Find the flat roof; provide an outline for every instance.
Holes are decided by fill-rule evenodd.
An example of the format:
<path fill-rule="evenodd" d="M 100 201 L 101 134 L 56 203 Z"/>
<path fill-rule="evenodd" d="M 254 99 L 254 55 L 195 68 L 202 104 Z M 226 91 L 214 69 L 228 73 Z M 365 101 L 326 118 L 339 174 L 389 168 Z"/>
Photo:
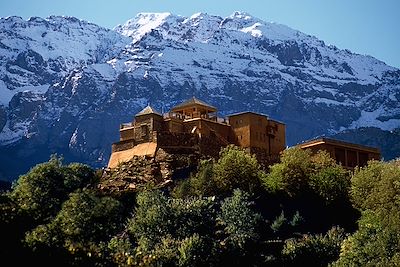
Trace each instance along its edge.
<path fill-rule="evenodd" d="M 339 146 L 342 146 L 355 149 L 368 151 L 373 153 L 377 153 L 381 154 L 379 148 L 367 146 L 359 144 L 353 143 L 348 142 L 330 138 L 322 137 L 316 139 L 310 140 L 299 144 L 296 146 L 300 146 L 302 148 L 308 148 L 316 145 L 323 144 L 327 144 Z"/>
<path fill-rule="evenodd" d="M 268 115 L 264 114 L 251 111 L 244 111 L 242 112 L 235 113 L 233 114 L 227 115 L 228 119 L 230 117 L 242 115 L 247 114 L 252 114 L 260 116 L 267 117 L 268 119 Z"/>
<path fill-rule="evenodd" d="M 277 123 L 284 124 L 284 125 L 286 124 L 278 120 L 272 119 L 267 115 L 262 113 L 259 113 L 251 111 L 244 111 L 242 112 L 234 113 L 226 116 L 228 117 L 228 118 L 241 115 L 248 114 L 254 114 L 254 115 L 266 117 L 269 121 L 272 121 Z"/>

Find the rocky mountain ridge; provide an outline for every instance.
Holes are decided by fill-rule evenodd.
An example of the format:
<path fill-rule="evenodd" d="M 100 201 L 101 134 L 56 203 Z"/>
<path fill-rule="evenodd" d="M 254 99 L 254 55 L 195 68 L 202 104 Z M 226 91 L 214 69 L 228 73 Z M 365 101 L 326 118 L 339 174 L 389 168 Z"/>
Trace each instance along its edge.
<path fill-rule="evenodd" d="M 149 103 L 163 112 L 185 99 L 195 96 L 219 108 L 220 116 L 239 111 L 249 110 L 264 113 L 287 124 L 287 138 L 289 146 L 316 136 L 355 132 L 365 127 L 374 128 L 372 139 L 379 132 L 393 132 L 400 127 L 400 70 L 389 66 L 373 57 L 360 55 L 328 45 L 314 37 L 275 23 L 268 23 L 240 11 L 226 18 L 199 13 L 189 17 L 178 16 L 168 13 L 140 13 L 133 19 L 111 30 L 71 17 L 30 18 L 27 22 L 18 17 L 0 18 L 0 159 L 5 165 L 0 167 L 1 179 L 14 178 L 35 163 L 46 160 L 51 153 L 63 154 L 67 160 L 78 160 L 96 167 L 104 166 L 110 154 L 111 143 L 117 141 L 119 124 L 132 120 L 132 116 Z M 391 153 L 387 158 L 396 156 L 396 152 Z"/>

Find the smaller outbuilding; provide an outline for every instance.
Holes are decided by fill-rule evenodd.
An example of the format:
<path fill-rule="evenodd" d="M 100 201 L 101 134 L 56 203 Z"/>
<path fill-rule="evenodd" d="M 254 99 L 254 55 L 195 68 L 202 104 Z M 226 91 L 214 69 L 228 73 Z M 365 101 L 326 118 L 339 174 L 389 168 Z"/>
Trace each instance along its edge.
<path fill-rule="evenodd" d="M 315 153 L 320 150 L 324 150 L 328 152 L 332 158 L 336 160 L 340 164 L 345 167 L 349 169 L 353 169 L 357 166 L 362 167 L 366 165 L 369 160 L 381 160 L 381 154 L 378 148 L 361 145 L 342 141 L 328 138 L 320 138 L 312 140 L 299 144 L 298 146 L 303 149 L 309 149 Z"/>

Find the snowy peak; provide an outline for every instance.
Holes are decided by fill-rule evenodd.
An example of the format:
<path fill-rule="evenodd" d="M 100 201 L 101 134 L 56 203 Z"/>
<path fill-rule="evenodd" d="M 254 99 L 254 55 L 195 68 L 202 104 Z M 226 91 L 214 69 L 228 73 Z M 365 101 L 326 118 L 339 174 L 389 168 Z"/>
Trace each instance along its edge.
<path fill-rule="evenodd" d="M 236 11 L 231 15 L 223 19 L 222 24 L 221 22 L 221 27 L 228 29 L 235 30 L 239 30 L 246 27 L 250 27 L 250 26 L 255 24 L 256 23 L 263 23 L 263 21 L 257 18 L 253 17 L 247 13 L 238 11 Z"/>
<path fill-rule="evenodd" d="M 26 50 L 32 50 L 41 55 L 45 60 L 57 58 L 61 55 L 65 58 L 70 58 L 77 61 L 84 60 L 93 60 L 94 52 L 98 50 L 105 43 L 114 43 L 121 46 L 124 40 L 119 34 L 91 23 L 73 17 L 57 16 L 52 16 L 45 19 L 34 17 L 26 21 L 18 17 L 12 17 L 0 19 L 0 48 L 8 48 L 11 57 L 15 57 L 18 52 Z M 0 51 L 2 56 L 8 54 L 4 51 Z"/>
<path fill-rule="evenodd" d="M 173 15 L 170 13 L 138 13 L 134 19 L 128 20 L 125 24 L 116 26 L 114 30 L 124 36 L 133 38 L 134 42 L 138 41 L 145 35 L 155 29 L 161 26 L 168 21 L 168 17 L 171 20 L 178 17 Z"/>
<path fill-rule="evenodd" d="M 135 18 L 128 20 L 125 24 L 117 26 L 113 29 L 124 36 L 133 38 L 133 42 L 137 42 L 147 34 L 154 30 L 159 31 L 165 39 L 204 42 L 212 38 L 214 34 L 219 34 L 219 30 L 242 32 L 248 34 L 253 37 L 261 37 L 269 39 L 273 41 L 283 41 L 294 40 L 304 42 L 317 41 L 316 38 L 302 33 L 280 24 L 266 22 L 250 15 L 248 13 L 236 11 L 231 15 L 225 18 L 205 13 L 196 13 L 189 17 L 178 16 L 170 13 L 139 13 Z"/>

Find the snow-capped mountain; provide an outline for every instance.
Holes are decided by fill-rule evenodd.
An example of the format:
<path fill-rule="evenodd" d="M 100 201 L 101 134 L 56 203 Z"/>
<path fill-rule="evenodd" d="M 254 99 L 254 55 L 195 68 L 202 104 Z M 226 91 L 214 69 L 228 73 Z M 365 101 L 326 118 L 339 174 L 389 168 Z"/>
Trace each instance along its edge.
<path fill-rule="evenodd" d="M 46 160 L 50 153 L 60 153 L 70 160 L 79 160 L 95 166 L 103 166 L 109 157 L 111 143 L 117 141 L 119 124 L 131 120 L 133 115 L 148 103 L 164 111 L 182 100 L 195 96 L 219 107 L 220 116 L 239 111 L 248 110 L 264 113 L 287 124 L 287 140 L 289 145 L 320 135 L 356 131 L 364 127 L 375 127 L 380 131 L 392 131 L 400 127 L 400 71 L 372 57 L 357 54 L 328 45 L 314 37 L 280 24 L 264 22 L 245 13 L 237 12 L 226 18 L 199 13 L 187 18 L 167 13 L 140 13 L 133 19 L 110 30 L 70 17 L 31 18 L 27 22 L 18 17 L 0 18 L 0 160 L 11 163 L 0 167 L 0 177 L 10 175 L 8 170 L 16 159 L 20 170 L 40 160 Z"/>

